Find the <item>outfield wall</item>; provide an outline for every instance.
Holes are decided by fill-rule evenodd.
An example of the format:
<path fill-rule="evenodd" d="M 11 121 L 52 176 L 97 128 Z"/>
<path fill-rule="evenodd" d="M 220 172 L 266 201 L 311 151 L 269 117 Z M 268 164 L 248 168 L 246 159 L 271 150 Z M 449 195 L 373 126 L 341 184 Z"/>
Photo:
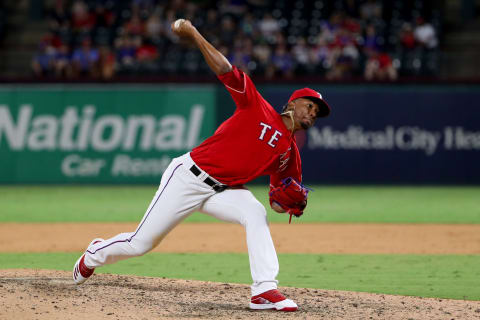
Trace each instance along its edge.
<path fill-rule="evenodd" d="M 233 113 L 234 105 L 225 89 L 214 85 L 148 85 L 13 85 L 0 87 L 0 183 L 158 183 L 164 169 L 171 159 L 189 150 L 214 132 L 217 125 Z M 309 85 L 321 91 L 332 107 L 332 115 L 317 122 L 316 126 L 306 133 L 297 135 L 302 154 L 305 182 L 311 183 L 480 184 L 480 86 L 410 86 L 388 85 L 377 86 L 353 85 Z M 259 86 L 259 92 L 278 109 L 286 102 L 292 91 L 305 85 L 290 85 Z"/>
<path fill-rule="evenodd" d="M 355 86 L 322 86 L 318 87 L 332 107 L 332 116 L 317 122 L 317 126 L 311 129 L 306 136 L 300 139 L 304 144 L 302 151 L 305 180 L 312 182 L 335 183 L 407 183 L 435 184 L 440 183 L 457 184 L 480 184 L 480 86 Z M 272 103 L 281 104 L 289 95 L 290 88 L 271 87 L 265 87 L 263 93 Z"/>
<path fill-rule="evenodd" d="M 190 150 L 214 131 L 216 122 L 214 86 L 155 86 L 151 85 L 133 86 L 35 86 L 26 88 L 18 86 L 6 88 L 0 91 L 0 182 L 5 183 L 157 183 L 172 158 L 180 155 Z"/>

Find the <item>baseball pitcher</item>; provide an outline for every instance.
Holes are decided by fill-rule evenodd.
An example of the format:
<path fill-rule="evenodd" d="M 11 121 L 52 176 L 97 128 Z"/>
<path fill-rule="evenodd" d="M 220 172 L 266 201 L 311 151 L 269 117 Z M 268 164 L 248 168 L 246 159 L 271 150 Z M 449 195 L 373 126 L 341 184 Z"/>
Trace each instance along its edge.
<path fill-rule="evenodd" d="M 179 223 L 194 211 L 199 211 L 221 220 L 240 224 L 245 227 L 252 280 L 250 309 L 273 309 L 283 311 L 297 311 L 297 304 L 280 293 L 277 289 L 278 260 L 267 222 L 266 211 L 262 204 L 243 185 L 259 176 L 270 175 L 270 204 L 275 211 L 301 217 L 307 203 L 308 189 L 301 184 L 301 161 L 294 135 L 297 130 L 305 130 L 313 126 L 317 118 L 329 116 L 330 108 L 319 93 L 307 87 L 294 92 L 280 114 L 260 95 L 252 81 L 246 74 L 234 66 L 196 30 L 189 20 L 178 19 L 170 27 L 178 36 L 195 44 L 212 70 L 230 93 L 236 105 L 235 113 L 218 127 L 214 134 L 190 152 L 172 160 L 162 177 L 159 187 L 136 230 L 132 232 L 119 234 L 109 239 L 94 239 L 74 265 L 73 278 L 75 283 L 82 284 L 93 274 L 95 268 L 124 259 L 142 255 L 153 249 Z"/>

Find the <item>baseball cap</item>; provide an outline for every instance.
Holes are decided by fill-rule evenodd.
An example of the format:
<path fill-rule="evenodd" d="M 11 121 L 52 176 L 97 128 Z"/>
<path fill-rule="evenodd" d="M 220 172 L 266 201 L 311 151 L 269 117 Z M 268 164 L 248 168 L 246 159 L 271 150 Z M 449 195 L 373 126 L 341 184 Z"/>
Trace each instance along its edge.
<path fill-rule="evenodd" d="M 309 98 L 313 100 L 317 103 L 319 107 L 319 111 L 317 115 L 317 117 L 327 117 L 330 113 L 331 109 L 320 93 L 312 89 L 308 88 L 304 88 L 294 91 L 293 93 L 289 99 L 288 102 L 292 101 L 299 98 Z"/>

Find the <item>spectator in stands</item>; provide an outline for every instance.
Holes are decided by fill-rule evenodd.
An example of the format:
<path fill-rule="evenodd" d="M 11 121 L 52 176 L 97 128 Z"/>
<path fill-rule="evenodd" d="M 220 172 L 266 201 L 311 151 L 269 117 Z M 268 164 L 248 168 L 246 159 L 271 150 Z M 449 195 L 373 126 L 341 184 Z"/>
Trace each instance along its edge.
<path fill-rule="evenodd" d="M 309 55 L 309 59 L 310 65 L 314 68 L 317 73 L 322 74 L 325 72 L 323 71 L 330 69 L 333 64 L 333 56 L 325 38 L 318 38 L 317 44 L 310 48 Z"/>
<path fill-rule="evenodd" d="M 356 38 L 361 37 L 362 31 L 362 25 L 355 19 L 351 17 L 345 16 L 344 20 L 343 21 L 343 27 L 349 31 L 352 36 L 352 37 Z"/>
<path fill-rule="evenodd" d="M 102 28 L 100 27 L 109 28 L 113 28 L 114 25 L 116 20 L 116 16 L 114 12 L 112 11 L 110 7 L 106 7 L 103 3 L 96 3 L 95 6 L 95 12 L 94 16 L 95 24 L 95 28 Z"/>
<path fill-rule="evenodd" d="M 393 64 L 390 56 L 386 52 L 382 51 L 377 51 L 371 55 L 366 64 L 364 75 L 365 79 L 370 80 L 388 80 L 392 81 L 398 78 L 397 71 Z"/>
<path fill-rule="evenodd" d="M 293 59 L 290 53 L 289 53 L 285 44 L 279 43 L 276 48 L 272 57 L 273 69 L 274 73 L 267 76 L 272 77 L 276 75 L 284 77 L 291 77 L 293 74 L 293 68 L 294 66 Z"/>
<path fill-rule="evenodd" d="M 251 39 L 252 38 L 254 33 L 257 31 L 256 24 L 254 17 L 251 13 L 246 13 L 242 20 L 241 18 L 240 26 L 241 32 Z"/>
<path fill-rule="evenodd" d="M 402 45 L 402 49 L 409 50 L 411 50 L 415 48 L 416 44 L 415 36 L 413 30 L 413 29 L 410 23 L 405 22 L 402 26 L 399 36 L 401 45 Z"/>
<path fill-rule="evenodd" d="M 99 54 L 98 49 L 92 47 L 91 39 L 87 37 L 81 41 L 81 47 L 74 50 L 72 57 L 72 68 L 74 76 L 98 76 L 98 68 Z"/>
<path fill-rule="evenodd" d="M 263 15 L 263 17 L 258 24 L 260 32 L 261 32 L 264 37 L 268 39 L 272 37 L 272 36 L 280 31 L 280 26 L 278 22 L 278 19 L 274 19 L 272 15 L 268 12 Z"/>
<path fill-rule="evenodd" d="M 415 39 L 420 46 L 427 49 L 433 49 L 437 47 L 438 41 L 435 30 L 432 25 L 426 22 L 422 17 L 418 17 L 416 21 L 417 25 L 414 31 L 414 35 Z"/>
<path fill-rule="evenodd" d="M 303 37 L 301 37 L 297 39 L 297 43 L 293 46 L 292 51 L 291 49 L 296 64 L 297 64 L 298 68 L 297 68 L 299 73 L 305 73 L 309 70 L 311 70 L 311 66 L 309 52 L 309 48 L 308 48 L 306 39 Z"/>
<path fill-rule="evenodd" d="M 155 71 L 157 68 L 157 60 L 159 56 L 158 50 L 156 46 L 151 43 L 151 42 L 143 40 L 141 36 L 137 36 L 134 41 L 136 49 L 135 56 L 139 68 L 144 71 L 151 72 Z"/>
<path fill-rule="evenodd" d="M 221 20 L 221 27 L 220 25 L 221 30 L 219 38 L 222 43 L 230 47 L 233 46 L 234 41 L 237 37 L 237 31 L 236 27 L 235 22 L 232 17 L 227 15 L 228 16 L 224 16 Z"/>
<path fill-rule="evenodd" d="M 354 65 L 350 55 L 348 51 L 344 51 L 345 47 L 337 52 L 337 55 L 334 55 L 333 63 L 328 71 L 327 70 L 326 76 L 328 79 L 337 80 L 344 78 L 351 77 Z"/>
<path fill-rule="evenodd" d="M 367 57 L 371 55 L 369 54 L 376 53 L 380 48 L 380 40 L 376 32 L 375 26 L 372 24 L 368 24 L 365 30 L 365 34 L 363 40 L 363 52 Z"/>
<path fill-rule="evenodd" d="M 131 37 L 125 35 L 120 37 L 115 40 L 115 47 L 119 69 L 124 70 L 130 71 L 134 68 L 136 61 L 136 49 L 132 40 Z"/>
<path fill-rule="evenodd" d="M 252 60 L 252 47 L 251 42 L 246 39 L 239 39 L 241 38 L 235 40 L 234 47 L 233 51 L 227 56 L 228 60 L 233 64 L 240 68 L 246 72 L 249 72 L 249 64 Z"/>
<path fill-rule="evenodd" d="M 145 33 L 145 28 L 144 24 L 142 20 L 139 16 L 138 14 L 134 14 L 131 18 L 124 26 L 125 29 L 128 34 L 132 36 L 143 36 Z"/>
<path fill-rule="evenodd" d="M 115 71 L 115 56 L 111 50 L 110 47 L 106 46 L 102 46 L 100 49 L 99 54 L 100 54 L 99 61 L 100 75 L 102 79 L 109 80 L 113 78 Z"/>
<path fill-rule="evenodd" d="M 145 27 L 146 36 L 150 38 L 151 39 L 159 39 L 163 36 L 162 31 L 161 11 L 158 9 L 154 11 L 154 12 L 148 19 L 146 22 Z"/>
<path fill-rule="evenodd" d="M 56 51 L 56 53 L 53 60 L 53 66 L 56 78 L 63 78 L 65 77 L 70 78 L 72 74 L 70 59 L 70 54 L 68 46 L 66 44 L 62 44 Z"/>
<path fill-rule="evenodd" d="M 322 33 L 323 33 L 328 37 L 327 41 L 333 41 L 335 37 L 336 32 L 342 27 L 343 21 L 343 16 L 341 12 L 337 11 L 333 12 L 329 19 L 322 25 Z"/>
<path fill-rule="evenodd" d="M 260 75 L 266 75 L 267 73 L 267 69 L 269 70 L 269 74 L 273 74 L 274 72 L 273 68 L 271 65 L 271 57 L 272 53 L 271 46 L 267 45 L 265 41 L 259 43 L 253 47 L 253 53 L 254 59 L 257 63 L 256 69 L 256 73 Z"/>
<path fill-rule="evenodd" d="M 72 25 L 73 31 L 78 32 L 90 32 L 94 27 L 96 22 L 94 14 L 91 14 L 87 5 L 83 0 L 77 0 L 73 3 L 71 12 L 72 14 Z"/>
<path fill-rule="evenodd" d="M 332 61 L 333 63 L 330 69 L 327 73 L 327 78 L 332 79 L 339 79 L 352 76 L 356 61 L 359 55 L 358 50 L 356 47 L 356 40 L 353 36 L 351 32 L 342 25 L 336 30 L 334 42 L 329 46 L 331 47 Z"/>
<path fill-rule="evenodd" d="M 244 38 L 243 41 L 243 50 L 245 57 L 243 58 L 247 61 L 246 64 L 247 68 L 245 69 L 248 74 L 250 74 L 254 71 L 256 70 L 257 65 L 255 61 L 254 60 L 254 55 L 253 51 L 254 47 L 253 40 L 250 38 Z"/>
<path fill-rule="evenodd" d="M 34 56 L 32 63 L 32 69 L 35 75 L 40 77 L 44 76 L 48 76 L 52 74 L 53 68 L 53 63 L 55 55 L 55 49 L 51 46 L 42 43 L 39 48 L 39 52 Z"/>
<path fill-rule="evenodd" d="M 49 31 L 42 37 L 41 43 L 45 45 L 45 46 L 49 46 L 54 48 L 56 50 L 63 44 L 61 39 L 56 33 Z"/>

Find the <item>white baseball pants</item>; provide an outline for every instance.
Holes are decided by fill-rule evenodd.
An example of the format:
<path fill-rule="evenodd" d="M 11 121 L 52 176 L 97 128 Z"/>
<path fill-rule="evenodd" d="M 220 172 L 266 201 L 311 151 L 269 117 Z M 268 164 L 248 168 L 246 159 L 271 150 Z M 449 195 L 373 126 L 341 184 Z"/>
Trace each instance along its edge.
<path fill-rule="evenodd" d="M 253 296 L 278 287 L 276 278 L 279 268 L 277 256 L 270 233 L 266 216 L 266 210 L 250 191 L 245 189 L 228 189 L 218 193 L 203 181 L 208 175 L 203 171 L 196 177 L 189 169 L 195 164 L 188 153 L 172 160 L 162 177 L 160 186 L 135 232 L 119 234 L 111 238 L 91 246 L 87 249 L 84 261 L 87 267 L 98 267 L 131 257 L 143 255 L 151 250 L 180 222 L 195 211 L 199 211 L 224 221 L 241 224 L 245 227 L 251 272 L 253 283 L 251 287 Z"/>

